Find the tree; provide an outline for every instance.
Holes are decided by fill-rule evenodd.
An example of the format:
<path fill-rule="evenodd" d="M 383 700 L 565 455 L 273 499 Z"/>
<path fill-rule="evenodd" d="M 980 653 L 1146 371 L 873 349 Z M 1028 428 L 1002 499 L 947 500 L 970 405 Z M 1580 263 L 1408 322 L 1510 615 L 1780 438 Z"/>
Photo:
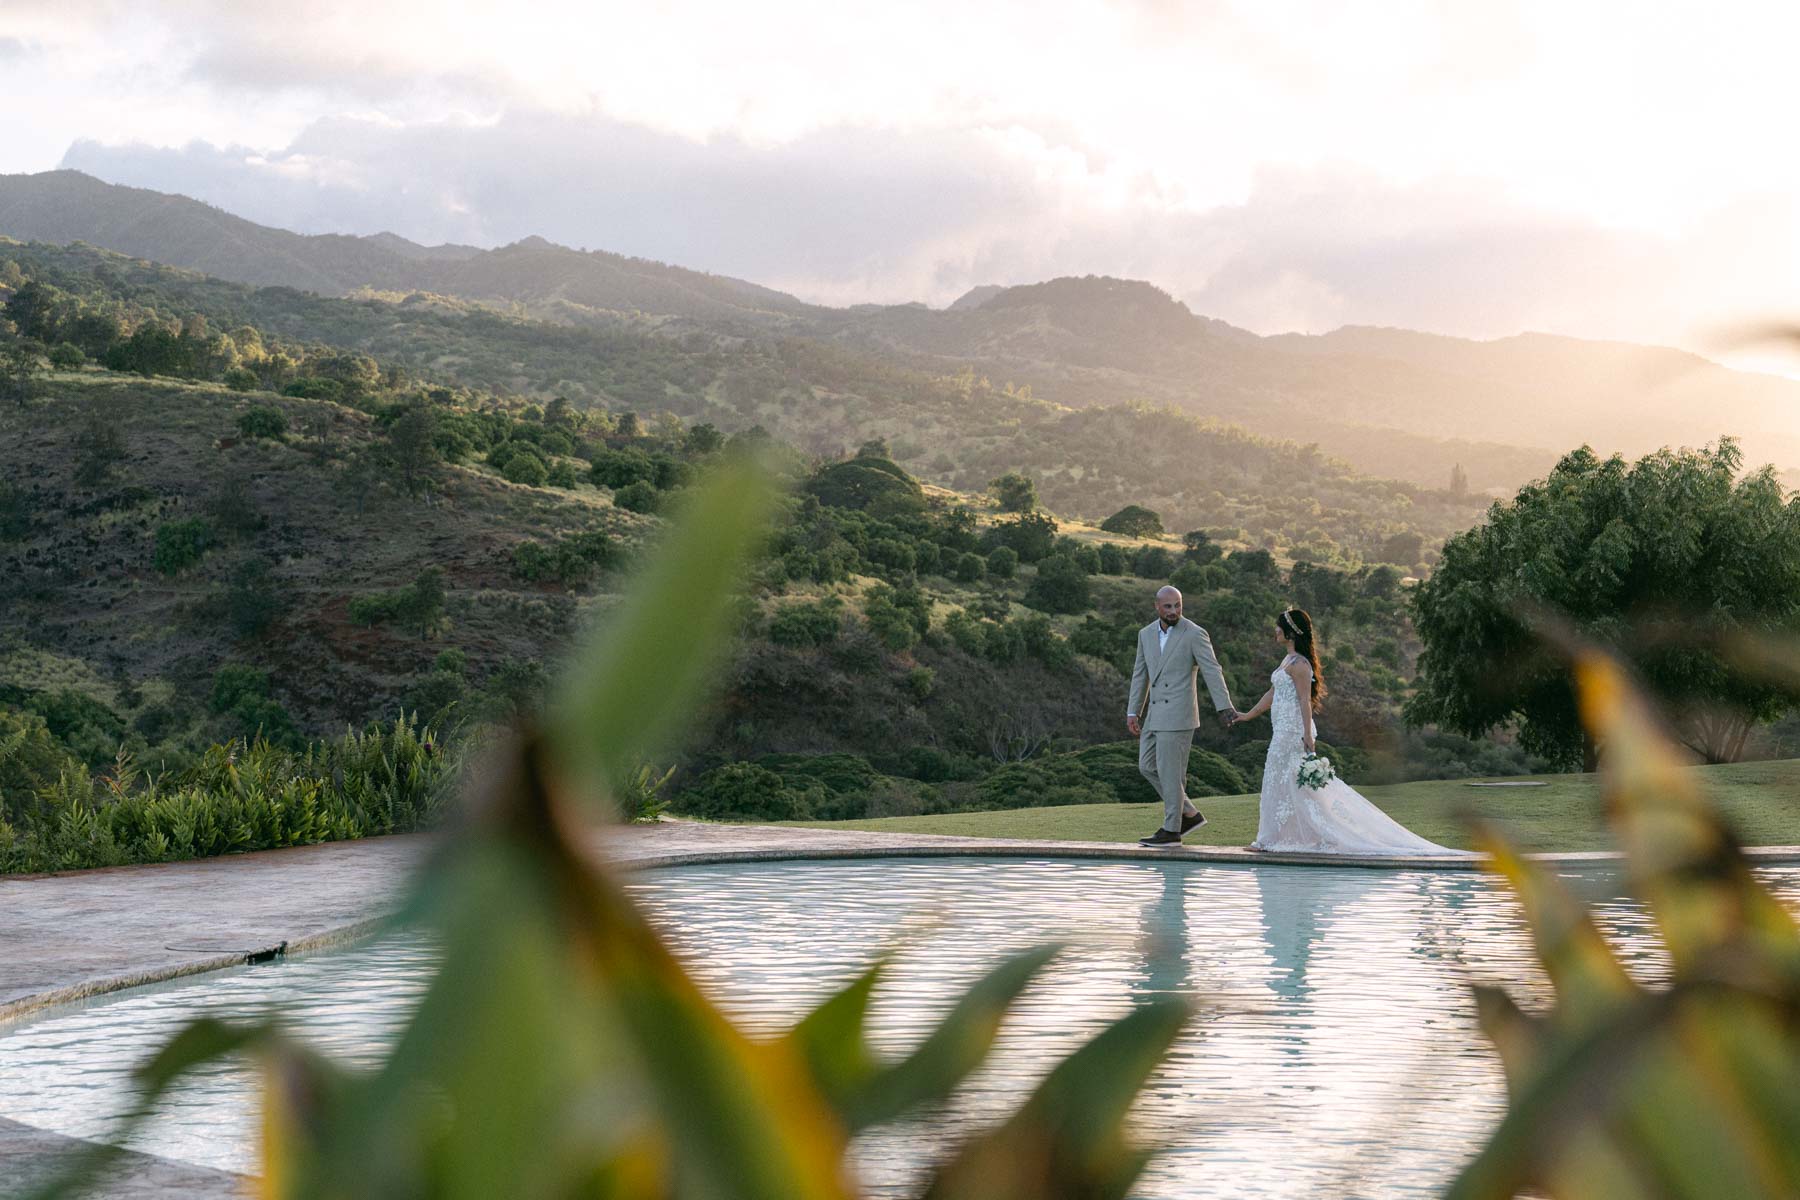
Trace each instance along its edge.
<path fill-rule="evenodd" d="M 637 413 L 629 410 L 618 414 L 615 427 L 617 435 L 622 438 L 635 439 L 643 436 L 643 429 L 641 421 Z"/>
<path fill-rule="evenodd" d="M 1043 513 L 1027 511 L 1013 521 L 996 524 L 990 534 L 1000 545 L 1011 548 L 1017 554 L 1019 562 L 1030 563 L 1036 562 L 1053 552 L 1058 527 L 1053 518 Z"/>
<path fill-rule="evenodd" d="M 1533 633 L 1534 616 L 1548 613 L 1576 636 L 1622 657 L 1670 711 L 1682 742 L 1710 763 L 1738 758 L 1750 729 L 1793 708 L 1794 694 L 1739 668 L 1742 654 L 1756 654 L 1759 634 L 1800 627 L 1800 503 L 1789 503 L 1771 467 L 1737 478 L 1742 456 L 1732 439 L 1703 450 L 1661 451 L 1631 465 L 1618 455 L 1604 461 L 1586 447 L 1563 458 L 1546 480 L 1524 487 L 1510 503 L 1495 506 L 1485 523 L 1450 540 L 1435 574 L 1413 592 L 1414 621 L 1423 644 L 1415 696 L 1405 709 L 1409 724 L 1432 723 L 1471 737 L 1514 722 L 1527 752 L 1593 769 L 1600 749 L 1584 733 L 1565 657 Z"/>
<path fill-rule="evenodd" d="M 1090 602 L 1089 574 L 1081 563 L 1071 556 L 1059 553 L 1045 558 L 1038 564 L 1036 576 L 1023 597 L 1025 605 L 1050 613 L 1075 613 L 1088 609 Z"/>
<path fill-rule="evenodd" d="M 1003 545 L 993 550 L 989 555 L 986 562 L 986 573 L 996 579 L 1012 579 L 1016 573 L 1020 555 L 1010 547 Z"/>
<path fill-rule="evenodd" d="M 650 482 L 641 481 L 618 489 L 614 492 L 613 502 L 616 507 L 641 514 L 654 514 L 662 508 L 663 496 Z"/>
<path fill-rule="evenodd" d="M 699 423 L 688 430 L 684 442 L 684 449 L 691 455 L 703 456 L 717 452 L 723 447 L 725 440 L 724 436 L 714 425 L 707 423 Z"/>
<path fill-rule="evenodd" d="M 399 474 L 402 487 L 410 496 L 429 489 L 434 481 L 434 469 L 441 458 L 435 436 L 437 418 L 435 410 L 424 403 L 414 403 L 390 426 L 385 456 Z"/>
<path fill-rule="evenodd" d="M 1468 475 L 1462 464 L 1458 463 L 1453 465 L 1450 476 L 1449 490 L 1452 495 L 1459 498 L 1466 496 L 1469 490 L 1469 484 Z"/>
<path fill-rule="evenodd" d="M 1029 513 L 1037 507 L 1038 501 L 1034 483 L 1029 477 L 1017 472 L 1009 472 L 990 481 L 988 489 L 1004 512 Z"/>
<path fill-rule="evenodd" d="M 75 480 L 82 487 L 94 487 L 105 480 L 115 464 L 127 458 L 127 449 L 120 422 L 114 414 L 96 412 L 89 415 L 76 439 L 77 461 Z"/>
<path fill-rule="evenodd" d="M 36 376 L 43 369 L 41 360 L 42 346 L 35 341 L 20 339 L 9 343 L 0 364 L 4 371 L 3 384 L 6 392 L 20 408 L 27 406 L 36 392 Z"/>
<path fill-rule="evenodd" d="M 887 516 L 922 511 L 925 507 L 923 491 L 917 481 L 890 460 L 872 457 L 859 457 L 821 467 L 805 485 L 805 490 L 826 506 L 866 512 L 876 516 Z"/>
<path fill-rule="evenodd" d="M 57 316 L 63 297 L 58 289 L 34 279 L 25 283 L 13 292 L 4 308 L 5 316 L 12 321 L 20 338 L 48 343 L 54 340 L 57 329 Z"/>
<path fill-rule="evenodd" d="M 60 370 L 69 370 L 79 368 L 85 364 L 86 356 L 80 347 L 67 340 L 56 344 L 49 352 L 50 365 Z"/>
<path fill-rule="evenodd" d="M 1203 566 L 1216 561 L 1222 557 L 1223 551 L 1204 530 L 1191 530 L 1183 535 L 1183 557 L 1188 562 Z"/>
<path fill-rule="evenodd" d="M 1140 539 L 1160 536 L 1164 531 L 1159 513 L 1134 503 L 1121 509 L 1105 520 L 1100 527 L 1103 531 Z"/>
<path fill-rule="evenodd" d="M 413 583 L 399 593 L 394 613 L 401 623 L 424 638 L 429 638 L 447 624 L 445 613 L 446 601 L 445 576 L 441 568 L 432 566 L 421 571 Z"/>

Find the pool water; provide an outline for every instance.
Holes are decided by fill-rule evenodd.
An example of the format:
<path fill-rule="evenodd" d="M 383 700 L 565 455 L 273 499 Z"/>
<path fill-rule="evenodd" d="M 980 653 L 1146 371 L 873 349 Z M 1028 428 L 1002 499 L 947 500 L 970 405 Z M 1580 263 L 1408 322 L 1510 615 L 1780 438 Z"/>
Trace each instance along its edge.
<path fill-rule="evenodd" d="M 1008 951 L 1054 939 L 1071 945 L 1023 998 L 988 1065 L 942 1110 L 862 1136 L 854 1151 L 861 1177 L 874 1194 L 907 1195 L 930 1164 L 968 1133 L 1012 1110 L 1053 1064 L 1133 1005 L 1169 993 L 1194 997 L 1203 1008 L 1141 1097 L 1133 1119 L 1137 1136 L 1162 1148 L 1136 1189 L 1141 1197 L 1434 1196 L 1480 1143 L 1505 1107 L 1500 1066 L 1476 1027 L 1469 983 L 1500 982 L 1529 1002 L 1549 997 L 1513 903 L 1496 881 L 1474 873 L 1172 863 L 951 859 L 889 859 L 692 866 L 634 876 L 632 891 L 724 1007 L 754 1032 L 779 1031 L 896 940 L 905 947 L 875 1001 L 872 1035 L 895 1054 L 918 1041 L 969 983 Z M 201 1013 L 252 1017 L 278 1002 L 315 1045 L 350 1062 L 375 1063 L 424 987 L 432 953 L 415 938 L 391 941 L 114 994 L 0 1030 L 0 1117 L 76 1136 L 102 1137 L 129 1102 L 125 1073 L 184 1022 Z M 191 1080 L 133 1144 L 160 1155 L 233 1170 L 252 1170 L 256 1091 L 248 1069 L 225 1063 Z M 1634 974 L 1652 980 L 1666 969 L 1646 913 L 1613 894 L 1608 875 L 1583 871 L 1570 878 L 1594 899 L 1608 935 Z M 1775 868 L 1764 875 L 1788 899 L 1800 904 L 1800 868 Z"/>

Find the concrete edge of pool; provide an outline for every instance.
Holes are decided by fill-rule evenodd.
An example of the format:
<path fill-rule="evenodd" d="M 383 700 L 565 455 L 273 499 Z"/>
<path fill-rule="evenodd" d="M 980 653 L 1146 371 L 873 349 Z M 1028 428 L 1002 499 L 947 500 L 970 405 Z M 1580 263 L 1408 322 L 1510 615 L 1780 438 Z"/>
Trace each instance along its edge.
<path fill-rule="evenodd" d="M 15 918 L 14 928 L 0 932 L 0 1028 L 46 1007 L 358 939 L 379 926 L 407 869 L 417 864 L 434 834 L 366 839 L 184 862 L 0 879 L 0 907 Z M 723 824 L 665 819 L 652 825 L 608 827 L 603 852 L 619 866 L 633 870 L 732 863 L 915 857 L 1023 858 L 1456 871 L 1479 870 L 1483 858 L 1360 858 L 1252 852 L 1239 847 L 1187 846 L 1158 850 L 1131 844 L 1009 839 Z M 1579 867 L 1619 860 L 1613 851 L 1534 854 L 1535 861 Z M 1774 846 L 1747 851 L 1760 864 L 1800 863 L 1800 846 Z"/>
<path fill-rule="evenodd" d="M 196 975 L 280 954 L 311 951 L 357 940 L 382 925 L 408 872 L 421 861 L 436 835 L 424 834 L 367 839 L 177 863 L 0 879 L 0 908 L 11 920 L 0 932 L 0 1028 L 53 1007 L 137 986 Z M 608 828 L 603 849 L 612 862 L 633 870 L 729 863 L 929 857 L 1017 858 L 1472 871 L 1479 859 L 1352 859 L 1296 855 L 1264 855 L 1237 848 L 1195 846 L 1162 851 L 1129 844 L 1014 840 L 712 824 L 668 819 L 653 825 Z M 126 1157 L 112 1182 L 132 1197 L 209 1197 L 241 1194 L 242 1177 L 143 1155 Z M 22 1169 L 41 1168 L 77 1142 L 0 1118 L 0 1156 Z M 1616 853 L 1589 852 L 1537 855 L 1538 861 L 1574 867 L 1618 860 Z M 1800 863 L 1800 845 L 1749 850 L 1758 864 Z"/>

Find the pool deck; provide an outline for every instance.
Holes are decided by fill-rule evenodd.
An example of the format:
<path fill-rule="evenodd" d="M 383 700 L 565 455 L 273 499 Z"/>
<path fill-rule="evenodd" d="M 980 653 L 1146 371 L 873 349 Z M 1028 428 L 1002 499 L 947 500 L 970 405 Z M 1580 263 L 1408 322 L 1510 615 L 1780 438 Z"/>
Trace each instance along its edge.
<path fill-rule="evenodd" d="M 404 881 L 435 841 L 432 835 L 408 835 L 259 852 L 191 862 L 0 878 L 0 1028 L 51 1004 L 349 940 L 368 929 L 394 906 Z M 1196 846 L 1156 850 L 1131 844 L 1013 840 L 760 826 L 738 826 L 667 820 L 655 824 L 612 828 L 601 834 L 600 849 L 623 866 L 638 868 L 724 862 L 926 856 L 1022 857 L 1469 870 L 1479 865 L 1474 859 L 1356 859 L 1255 853 L 1239 848 Z M 129 1155 L 100 1196 L 226 1196 L 243 1194 L 243 1177 L 143 1155 Z M 73 1140 L 0 1119 L 0 1193 L 47 1167 Z M 1758 863 L 1800 862 L 1800 845 L 1751 850 Z M 1568 865 L 1605 863 L 1616 855 L 1585 853 L 1536 856 Z"/>

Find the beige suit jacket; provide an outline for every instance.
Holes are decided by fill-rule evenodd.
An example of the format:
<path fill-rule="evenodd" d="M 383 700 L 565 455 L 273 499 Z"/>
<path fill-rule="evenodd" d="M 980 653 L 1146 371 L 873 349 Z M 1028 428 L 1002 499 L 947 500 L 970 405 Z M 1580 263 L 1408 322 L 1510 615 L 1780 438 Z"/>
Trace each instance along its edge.
<path fill-rule="evenodd" d="M 1154 621 L 1140 630 L 1130 686 L 1128 712 L 1139 717 L 1144 731 L 1190 731 L 1200 725 L 1196 678 L 1203 675 L 1215 710 L 1224 711 L 1233 707 L 1224 677 L 1206 631 L 1183 616 L 1171 631 L 1164 647 L 1159 651 L 1159 621 Z"/>

